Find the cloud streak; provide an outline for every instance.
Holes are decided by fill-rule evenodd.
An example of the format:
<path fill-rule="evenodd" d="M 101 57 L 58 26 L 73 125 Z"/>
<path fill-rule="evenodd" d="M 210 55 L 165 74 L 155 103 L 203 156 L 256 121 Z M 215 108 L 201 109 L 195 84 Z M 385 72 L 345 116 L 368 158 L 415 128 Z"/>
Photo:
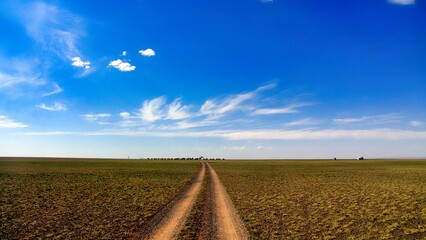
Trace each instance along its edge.
<path fill-rule="evenodd" d="M 208 115 L 212 118 L 218 118 L 222 116 L 226 113 L 232 112 L 233 111 L 247 109 L 247 107 L 244 107 L 243 104 L 244 103 L 255 98 L 258 94 L 266 90 L 272 89 L 277 85 L 273 84 L 270 84 L 258 88 L 255 90 L 250 92 L 238 94 L 236 95 L 232 95 L 228 97 L 223 100 L 215 99 L 210 99 L 206 100 L 204 104 L 201 106 L 200 111 L 201 114 Z"/>
<path fill-rule="evenodd" d="M 254 114 L 252 115 L 263 115 L 282 114 L 286 114 L 295 113 L 299 112 L 298 108 L 311 105 L 312 104 L 306 103 L 299 103 L 295 104 L 292 104 L 288 106 L 281 108 L 266 108 L 258 109 L 252 113 Z"/>
<path fill-rule="evenodd" d="M 397 114 L 383 114 L 385 115 L 366 116 L 358 117 L 352 118 L 354 117 L 346 118 L 339 118 L 333 119 L 334 123 L 339 124 L 357 124 L 355 123 L 362 124 L 368 124 L 372 125 L 377 124 L 385 124 L 398 122 L 403 118 L 401 115 Z"/>
<path fill-rule="evenodd" d="M 0 115 L 0 129 L 3 128 L 10 128 L 8 129 L 17 128 L 24 128 L 28 127 L 28 125 L 18 122 L 11 120 L 8 116 Z"/>
<path fill-rule="evenodd" d="M 59 7 L 41 2 L 34 2 L 25 5 L 17 10 L 17 15 L 19 16 L 25 27 L 29 36 L 33 38 L 44 51 L 51 52 L 64 59 L 70 59 L 81 54 L 77 46 L 77 40 L 85 34 L 82 30 L 82 26 L 84 23 L 82 18 L 64 9 L 59 8 Z"/>
<path fill-rule="evenodd" d="M 57 83 L 53 83 L 53 88 L 55 88 L 51 91 L 44 94 L 43 93 L 43 97 L 45 97 L 53 95 L 60 93 L 64 91 Z"/>
<path fill-rule="evenodd" d="M 388 0 L 388 3 L 392 4 L 401 5 L 413 5 L 415 4 L 415 0 Z"/>
<path fill-rule="evenodd" d="M 321 130 L 312 130 L 308 129 L 296 130 L 279 130 L 263 129 L 265 130 L 242 131 L 232 130 L 196 131 L 147 131 L 141 130 L 137 131 L 131 130 L 114 130 L 91 132 L 62 132 L 63 135 L 97 136 L 115 136 L 138 137 L 187 137 L 221 138 L 232 140 L 335 140 L 341 139 L 364 140 L 407 140 L 411 139 L 426 140 L 426 131 L 414 131 L 398 129 L 380 129 L 358 130 L 325 129 Z M 30 132 L 23 135 L 47 135 L 51 134 L 58 135 L 58 132 L 48 133 L 50 132 Z"/>
<path fill-rule="evenodd" d="M 409 122 L 409 125 L 413 127 L 418 127 L 423 125 L 425 123 L 417 120 L 413 120 Z"/>
<path fill-rule="evenodd" d="M 44 110 L 51 111 L 65 111 L 67 109 L 65 105 L 61 103 L 57 102 L 56 101 L 53 105 L 49 106 L 44 103 L 37 105 L 36 107 Z"/>
<path fill-rule="evenodd" d="M 0 89 L 9 88 L 16 86 L 14 85 L 23 84 L 33 86 L 37 86 L 44 85 L 47 81 L 42 77 L 42 73 L 36 67 L 41 63 L 36 59 L 11 58 L 7 59 L 0 56 Z"/>
<path fill-rule="evenodd" d="M 111 114 L 107 113 L 100 113 L 98 114 L 87 114 L 81 115 L 83 118 L 89 121 L 97 121 L 99 120 L 108 118 L 112 116 Z"/>

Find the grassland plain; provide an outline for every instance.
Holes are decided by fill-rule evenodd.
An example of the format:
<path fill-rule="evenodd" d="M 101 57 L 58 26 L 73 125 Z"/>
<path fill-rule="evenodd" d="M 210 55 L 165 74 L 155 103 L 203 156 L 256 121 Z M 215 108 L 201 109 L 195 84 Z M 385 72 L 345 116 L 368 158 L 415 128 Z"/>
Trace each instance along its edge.
<path fill-rule="evenodd" d="M 210 163 L 219 175 L 238 211 L 252 239 L 412 239 L 426 239 L 426 160 L 370 160 L 366 161 L 237 161 L 215 162 Z"/>
<path fill-rule="evenodd" d="M 0 239 L 32 239 L 36 238 L 89 239 L 121 239 L 130 237 L 136 232 L 141 231 L 146 223 L 166 204 L 170 201 L 192 180 L 200 166 L 199 162 L 193 161 L 157 161 L 127 160 L 96 160 L 84 159 L 80 160 L 52 159 L 4 159 L 0 160 L 0 217 L 1 221 L 0 232 Z"/>

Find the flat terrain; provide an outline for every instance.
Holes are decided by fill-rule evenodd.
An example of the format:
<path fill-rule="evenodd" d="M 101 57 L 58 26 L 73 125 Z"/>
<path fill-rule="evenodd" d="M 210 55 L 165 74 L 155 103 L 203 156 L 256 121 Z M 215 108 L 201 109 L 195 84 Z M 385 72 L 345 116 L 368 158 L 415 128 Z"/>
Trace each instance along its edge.
<path fill-rule="evenodd" d="M 211 166 L 215 168 L 238 211 L 252 239 L 327 239 L 331 238 L 348 239 L 426 239 L 426 160 L 367 160 L 365 161 L 240 161 L 212 162 Z"/>
<path fill-rule="evenodd" d="M 192 180 L 200 166 L 200 162 L 190 161 L 148 161 L 69 159 L 0 159 L 0 165 L 0 239 L 46 238 L 47 237 L 93 239 L 105 238 L 112 239 L 121 239 L 130 237 L 139 232 L 143 231 L 145 226 L 161 209 L 175 198 Z"/>
<path fill-rule="evenodd" d="M 309 161 L 180 161 L 65 159 L 14 159 L 0 158 L 0 239 L 50 238 L 115 239 L 335 239 L 426 239 L 426 160 Z"/>
<path fill-rule="evenodd" d="M 173 239 L 177 237 L 182 227 L 185 223 L 188 216 L 194 204 L 201 189 L 205 174 L 205 165 L 203 161 L 202 166 L 193 184 L 189 188 L 176 202 L 172 208 L 168 213 L 149 235 L 146 239 Z"/>

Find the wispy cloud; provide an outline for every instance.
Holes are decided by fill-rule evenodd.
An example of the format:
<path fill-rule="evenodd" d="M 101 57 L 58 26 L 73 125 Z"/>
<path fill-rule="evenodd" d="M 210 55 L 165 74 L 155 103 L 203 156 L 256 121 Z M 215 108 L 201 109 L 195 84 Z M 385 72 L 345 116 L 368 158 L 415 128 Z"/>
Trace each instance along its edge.
<path fill-rule="evenodd" d="M 310 103 L 295 103 L 297 104 L 292 104 L 288 106 L 280 108 L 264 108 L 258 109 L 253 112 L 253 115 L 262 115 L 281 114 L 287 114 L 300 112 L 298 108 L 311 105 Z"/>
<path fill-rule="evenodd" d="M 44 94 L 42 95 L 45 97 L 60 93 L 64 91 L 57 83 L 52 83 L 54 89 L 51 91 Z"/>
<path fill-rule="evenodd" d="M 21 1 L 17 1 L 10 4 L 12 14 L 24 27 L 28 35 L 34 42 L 34 49 L 38 49 L 33 53 L 27 52 L 24 57 L 8 56 L 4 59 L 0 55 L 0 88 L 10 88 L 10 92 L 16 93 L 27 87 L 32 87 L 31 92 L 43 96 L 49 96 L 63 91 L 58 85 L 49 79 L 49 71 L 53 63 L 51 60 L 53 55 L 64 61 L 70 61 L 73 57 L 81 55 L 77 45 L 79 39 L 86 34 L 83 31 L 84 20 L 78 16 L 58 6 L 38 1 L 24 3 Z M 52 84 L 54 85 L 54 90 L 46 93 L 46 87 Z"/>
<path fill-rule="evenodd" d="M 24 84 L 34 86 L 44 85 L 46 82 L 45 78 L 43 78 L 42 73 L 36 67 L 41 63 L 36 59 L 14 58 L 4 58 L 0 56 L 0 88 L 7 88 L 12 87 L 19 84 Z"/>
<path fill-rule="evenodd" d="M 112 116 L 111 114 L 107 113 L 100 113 L 98 114 L 87 114 L 81 115 L 83 118 L 89 121 L 94 121 L 103 120 L 108 118 Z"/>
<path fill-rule="evenodd" d="M 129 71 L 134 71 L 136 67 L 131 65 L 131 64 L 120 59 L 119 59 L 111 61 L 108 65 L 109 67 L 113 67 L 119 70 L 120 71 L 126 72 Z"/>
<path fill-rule="evenodd" d="M 392 4 L 403 5 L 411 5 L 415 4 L 415 0 L 388 0 L 388 2 Z"/>
<path fill-rule="evenodd" d="M 34 39 L 42 49 L 48 52 L 52 52 L 63 59 L 72 59 L 73 57 L 81 55 L 79 50 L 77 47 L 77 42 L 79 38 L 85 35 L 84 31 L 82 29 L 84 22 L 82 18 L 68 11 L 57 6 L 41 2 L 35 2 L 23 5 L 16 10 L 27 31 L 28 35 Z"/>
<path fill-rule="evenodd" d="M 144 101 L 142 108 L 140 110 L 140 116 L 144 121 L 149 122 L 153 122 L 158 120 L 162 118 L 162 108 L 165 103 L 166 100 L 164 96 L 163 96 L 150 100 Z"/>
<path fill-rule="evenodd" d="M 176 123 L 177 124 L 173 127 L 176 129 L 186 129 L 203 127 L 215 125 L 219 125 L 220 124 L 218 121 L 212 120 L 206 120 L 192 121 L 184 120 Z"/>
<path fill-rule="evenodd" d="M 272 148 L 271 147 L 267 147 L 262 145 L 260 145 L 256 147 L 256 150 L 260 151 L 261 150 L 272 150 Z"/>
<path fill-rule="evenodd" d="M 409 125 L 414 127 L 418 127 L 423 125 L 424 123 L 424 122 L 416 120 L 413 120 L 409 122 Z"/>
<path fill-rule="evenodd" d="M 230 140 L 328 140 L 341 139 L 364 140 L 393 140 L 416 139 L 426 140 L 426 131 L 415 131 L 396 129 L 379 129 L 357 130 L 325 129 L 319 130 L 304 129 L 298 130 L 270 130 L 272 129 L 243 131 L 231 130 L 193 131 L 156 131 L 134 130 L 112 130 L 89 132 L 63 132 L 60 134 L 67 135 L 94 136 L 116 136 L 139 137 L 155 136 L 156 137 L 194 137 L 217 138 L 224 138 Z M 47 135 L 51 134 L 58 135 L 58 132 L 31 132 L 24 135 Z"/>
<path fill-rule="evenodd" d="M 159 129 L 186 129 L 204 127 L 216 125 L 224 125 L 225 121 L 229 126 L 234 125 L 237 120 L 218 121 L 223 117 L 234 112 L 238 111 L 249 116 L 253 116 L 252 112 L 256 110 L 256 106 L 262 92 L 274 88 L 276 84 L 269 84 L 258 88 L 252 91 L 236 94 L 229 95 L 221 98 L 212 98 L 205 101 L 197 111 L 190 111 L 195 108 L 194 105 L 184 105 L 181 98 L 174 99 L 171 103 L 167 103 L 165 95 L 156 98 L 144 101 L 137 113 L 133 114 L 125 112 L 120 113 L 121 119 L 118 125 L 124 127 L 139 126 L 149 124 L 149 127 Z M 295 111 L 296 108 L 308 105 L 308 103 L 300 103 L 289 106 L 286 111 Z"/>
<path fill-rule="evenodd" d="M 56 101 L 53 105 L 49 106 L 44 103 L 40 104 L 35 107 L 37 107 L 44 110 L 51 111 L 64 111 L 66 110 L 66 106 L 64 104 L 57 102 Z"/>
<path fill-rule="evenodd" d="M 239 151 L 242 151 L 247 149 L 247 147 L 245 146 L 226 146 L 221 148 L 223 150 Z"/>
<path fill-rule="evenodd" d="M 273 3 L 274 0 L 259 0 L 260 2 L 265 3 Z"/>
<path fill-rule="evenodd" d="M 123 118 L 123 119 L 127 119 L 130 118 L 130 113 L 128 112 L 122 112 L 118 114 L 120 115 L 119 116 Z"/>
<path fill-rule="evenodd" d="M 307 126 L 319 124 L 317 123 L 319 122 L 311 118 L 305 118 L 303 119 L 302 119 L 290 122 L 285 125 L 290 126 Z"/>
<path fill-rule="evenodd" d="M 191 116 L 189 112 L 189 106 L 182 105 L 181 100 L 179 97 L 178 99 L 175 99 L 170 105 L 169 103 L 168 110 L 167 119 L 171 119 L 176 120 L 187 118 Z"/>
<path fill-rule="evenodd" d="M 308 130 L 266 130 L 244 131 L 235 131 L 221 134 L 221 136 L 227 138 L 235 140 L 311 140 L 319 140 L 342 139 L 368 140 L 371 139 L 388 140 L 411 139 L 426 139 L 426 132 L 420 132 L 396 129 L 380 129 L 358 130 L 342 130 L 334 129 L 312 130 L 306 129 Z"/>
<path fill-rule="evenodd" d="M 399 121 L 404 117 L 399 114 L 383 114 L 385 115 L 366 116 L 358 117 L 352 118 L 354 117 L 346 118 L 338 118 L 332 120 L 337 124 L 352 124 L 356 123 L 371 124 L 383 124 L 399 122 Z"/>
<path fill-rule="evenodd" d="M 257 95 L 263 91 L 274 88 L 276 85 L 274 84 L 271 84 L 260 87 L 253 91 L 230 96 L 224 99 L 209 99 L 205 101 L 205 103 L 201 106 L 200 113 L 207 115 L 210 115 L 210 117 L 215 118 L 221 117 L 223 114 L 237 110 L 246 109 L 241 105 L 244 103 L 255 98 Z"/>
<path fill-rule="evenodd" d="M 11 120 L 8 116 L 0 115 L 0 128 L 23 128 L 28 127 L 28 125 L 18 122 Z"/>
<path fill-rule="evenodd" d="M 156 54 L 154 50 L 150 48 L 147 49 L 138 51 L 140 52 L 139 53 L 143 56 L 152 57 L 150 56 L 155 56 Z"/>
<path fill-rule="evenodd" d="M 127 55 L 127 51 L 123 51 L 121 55 L 122 56 L 126 56 Z"/>

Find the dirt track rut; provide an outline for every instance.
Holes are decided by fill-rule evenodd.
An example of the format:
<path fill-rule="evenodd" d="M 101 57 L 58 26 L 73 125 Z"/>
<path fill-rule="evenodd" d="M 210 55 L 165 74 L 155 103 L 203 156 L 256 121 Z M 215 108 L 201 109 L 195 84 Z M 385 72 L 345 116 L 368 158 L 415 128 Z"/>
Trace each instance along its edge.
<path fill-rule="evenodd" d="M 202 163 L 202 167 L 196 178 L 194 182 L 187 191 L 182 196 L 170 211 L 168 215 L 164 218 L 149 236 L 147 236 L 147 239 L 158 240 L 175 239 L 185 222 L 187 217 L 191 210 L 201 189 L 202 183 L 204 179 L 205 173 L 205 165 L 206 164 Z"/>
<path fill-rule="evenodd" d="M 170 209 L 147 236 L 142 236 L 143 239 L 158 240 L 176 239 L 185 223 L 193 207 L 201 190 L 207 169 L 209 173 L 208 189 L 211 189 L 211 195 L 212 199 L 208 202 L 212 203 L 212 225 L 207 225 L 213 233 L 211 237 L 212 239 L 223 240 L 239 240 L 248 239 L 248 234 L 231 200 L 219 178 L 215 170 L 207 162 L 201 161 L 202 166 L 195 180 L 183 194 L 177 199 L 175 204 Z"/>
<path fill-rule="evenodd" d="M 237 213 L 235 208 L 231 200 L 219 178 L 217 174 L 213 168 L 208 164 L 207 165 L 209 170 L 214 193 L 214 206 L 216 225 L 216 238 L 222 240 L 233 240 L 248 239 L 247 232 Z"/>

